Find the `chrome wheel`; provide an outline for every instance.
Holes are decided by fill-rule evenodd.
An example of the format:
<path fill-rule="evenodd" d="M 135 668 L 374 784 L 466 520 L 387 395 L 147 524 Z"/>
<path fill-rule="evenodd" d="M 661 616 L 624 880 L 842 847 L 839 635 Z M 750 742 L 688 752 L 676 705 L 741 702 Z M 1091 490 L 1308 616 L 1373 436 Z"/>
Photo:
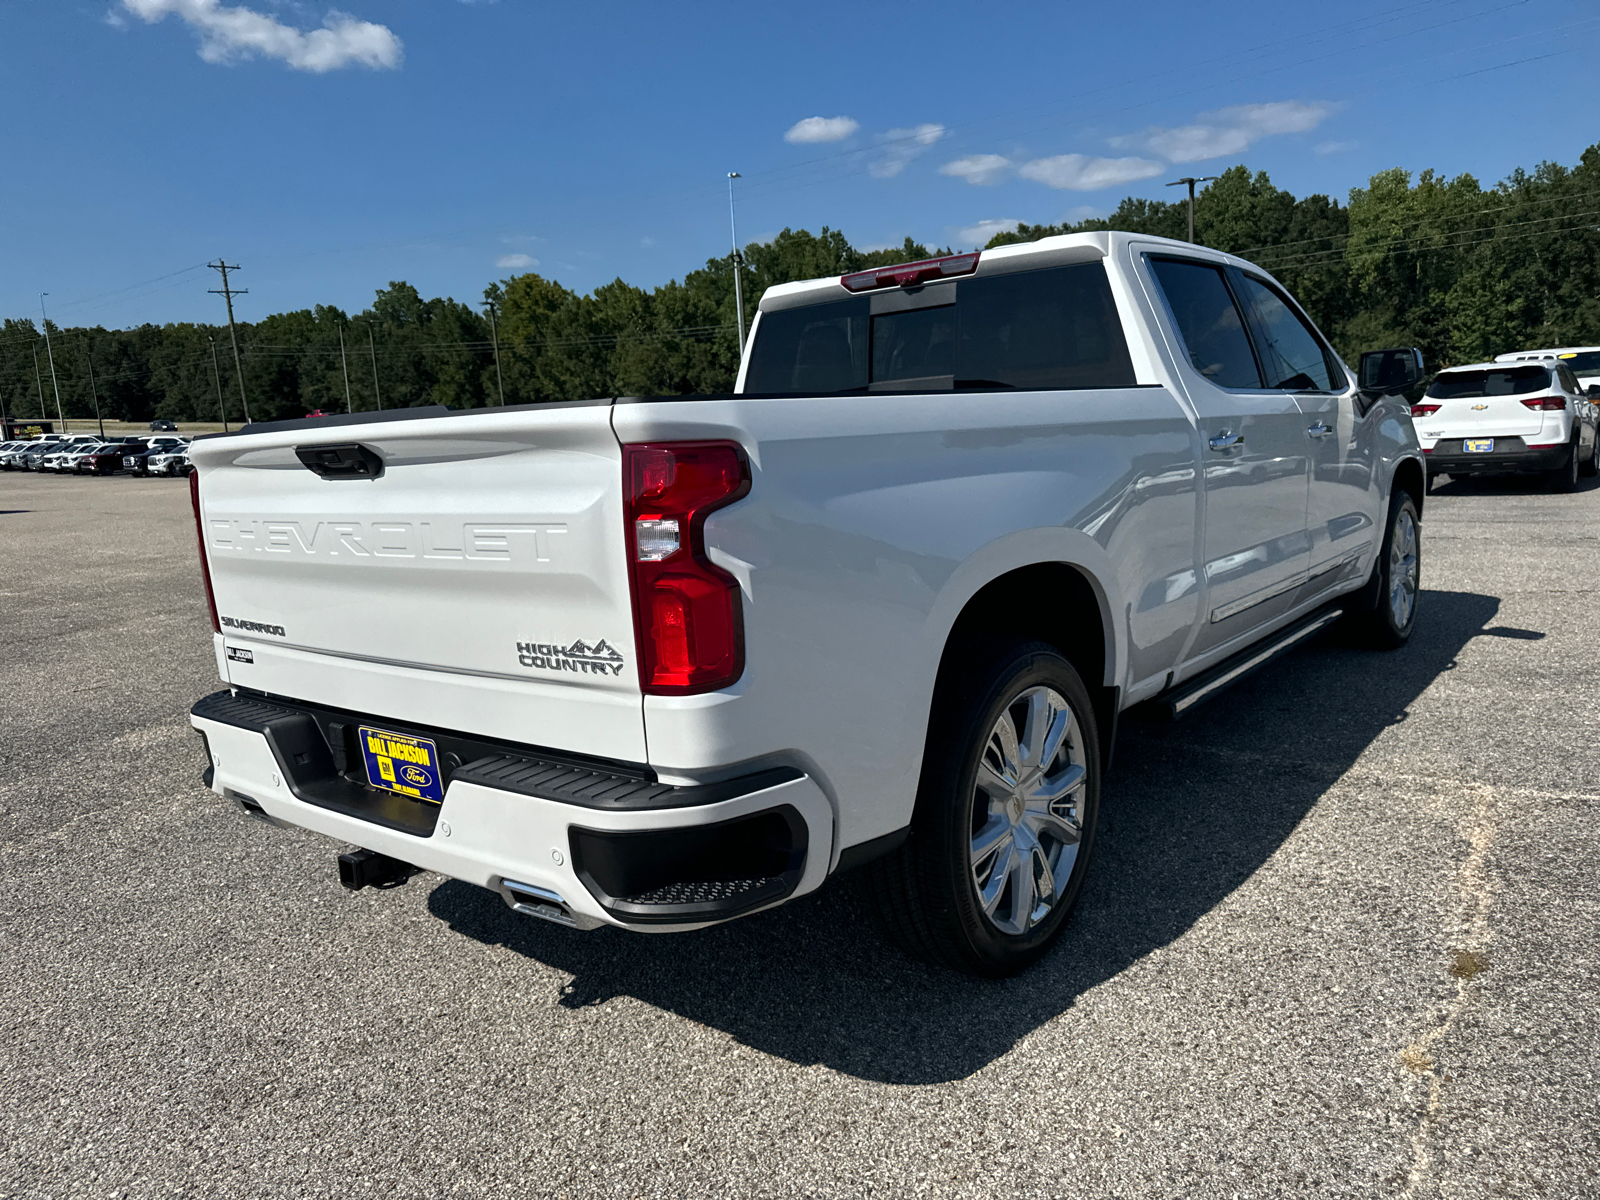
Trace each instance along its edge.
<path fill-rule="evenodd" d="M 1390 544 L 1389 601 L 1392 619 L 1397 630 L 1404 630 L 1410 622 L 1415 605 L 1418 582 L 1418 545 L 1416 521 L 1410 511 L 1402 507 L 1397 514 Z"/>
<path fill-rule="evenodd" d="M 991 924 L 1005 934 L 1024 934 L 1047 918 L 1070 880 L 1082 839 L 1083 807 L 1087 772 L 1082 731 L 1068 702 L 1053 688 L 1038 685 L 1021 693 L 1002 712 L 989 734 L 977 771 L 969 852 L 971 876 L 980 909 Z"/>

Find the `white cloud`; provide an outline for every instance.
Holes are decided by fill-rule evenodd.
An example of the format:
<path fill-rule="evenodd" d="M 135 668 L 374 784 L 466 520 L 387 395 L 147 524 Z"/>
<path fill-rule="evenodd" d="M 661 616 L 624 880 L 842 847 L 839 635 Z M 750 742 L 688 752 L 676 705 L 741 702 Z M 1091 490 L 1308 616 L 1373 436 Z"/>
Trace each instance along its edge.
<path fill-rule="evenodd" d="M 1326 155 L 1344 152 L 1357 148 L 1359 143 L 1355 141 L 1328 141 L 1317 144 L 1314 148 L 1314 152 L 1319 155 Z"/>
<path fill-rule="evenodd" d="M 1195 124 L 1176 128 L 1155 127 L 1140 134 L 1111 139 L 1114 146 L 1149 150 L 1180 164 L 1240 153 L 1265 136 L 1307 132 L 1315 128 L 1336 110 L 1337 105 L 1327 102 L 1278 101 L 1270 103 L 1236 106 L 1202 114 Z"/>
<path fill-rule="evenodd" d="M 281 23 L 278 19 L 242 6 L 224 6 L 220 0 L 121 0 L 124 10 L 152 24 L 174 15 L 196 29 L 201 39 L 200 56 L 209 63 L 223 63 L 256 55 L 278 59 L 295 69 L 321 73 L 354 64 L 389 69 L 399 68 L 403 58 L 403 43 L 388 27 L 358 19 L 333 9 L 324 18 L 322 28 L 305 31 Z"/>
<path fill-rule="evenodd" d="M 658 241 L 653 237 L 647 235 L 640 238 L 640 243 L 641 247 L 648 248 L 654 247 Z"/>
<path fill-rule="evenodd" d="M 973 225 L 956 230 L 956 245 L 982 248 L 994 236 L 998 233 L 1014 231 L 1021 223 L 1020 219 L 983 219 Z"/>
<path fill-rule="evenodd" d="M 1138 157 L 1103 158 L 1072 153 L 1028 161 L 1018 169 L 1021 176 L 1057 189 L 1092 191 L 1125 184 L 1159 174 L 1164 170 L 1161 163 Z"/>
<path fill-rule="evenodd" d="M 784 134 L 784 140 L 792 144 L 829 143 L 843 140 L 857 131 L 859 123 L 848 115 L 826 118 L 818 116 L 800 120 Z"/>
<path fill-rule="evenodd" d="M 496 260 L 496 268 L 504 270 L 525 270 L 539 265 L 539 260 L 523 253 L 515 253 L 502 256 Z"/>
<path fill-rule="evenodd" d="M 876 178 L 890 178 L 899 174 L 914 160 L 944 137 L 945 127 L 938 124 L 926 123 L 911 128 L 891 129 L 883 137 L 883 142 L 879 157 L 869 165 L 869 173 Z"/>
<path fill-rule="evenodd" d="M 1010 158 L 997 154 L 978 154 L 964 157 L 947 163 L 939 168 L 940 174 L 963 178 L 970 184 L 983 185 L 998 183 L 1012 164 Z"/>

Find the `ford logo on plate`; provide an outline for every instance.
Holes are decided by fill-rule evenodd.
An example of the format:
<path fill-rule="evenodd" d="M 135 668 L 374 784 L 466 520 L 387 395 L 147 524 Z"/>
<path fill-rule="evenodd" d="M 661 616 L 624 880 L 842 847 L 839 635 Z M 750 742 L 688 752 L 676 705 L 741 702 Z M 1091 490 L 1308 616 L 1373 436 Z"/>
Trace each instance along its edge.
<path fill-rule="evenodd" d="M 407 764 L 399 770 L 402 777 L 407 783 L 420 788 L 428 786 L 433 781 L 428 772 L 413 764 Z"/>

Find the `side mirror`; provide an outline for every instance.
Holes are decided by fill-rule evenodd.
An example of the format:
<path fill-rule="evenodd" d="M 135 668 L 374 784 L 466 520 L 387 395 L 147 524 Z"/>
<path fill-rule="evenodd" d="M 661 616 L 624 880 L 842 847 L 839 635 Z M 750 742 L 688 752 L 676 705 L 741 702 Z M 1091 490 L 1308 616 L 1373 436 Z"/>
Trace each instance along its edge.
<path fill-rule="evenodd" d="M 1359 371 L 1359 384 L 1362 390 L 1378 395 L 1395 395 L 1407 391 L 1424 377 L 1424 369 L 1421 351 L 1415 347 L 1387 349 L 1365 352 L 1360 356 Z"/>
<path fill-rule="evenodd" d="M 1588 397 L 1593 398 L 1600 398 L 1600 384 L 1591 384 L 1584 390 L 1584 394 Z"/>

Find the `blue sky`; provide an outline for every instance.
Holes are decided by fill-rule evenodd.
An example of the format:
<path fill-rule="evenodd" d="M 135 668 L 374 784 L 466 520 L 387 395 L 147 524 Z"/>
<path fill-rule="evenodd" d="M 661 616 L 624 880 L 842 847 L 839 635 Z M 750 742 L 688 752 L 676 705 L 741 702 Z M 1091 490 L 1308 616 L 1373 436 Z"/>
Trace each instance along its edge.
<path fill-rule="evenodd" d="M 328 302 L 358 310 L 390 279 L 475 303 L 489 280 L 529 268 L 584 291 L 618 276 L 647 287 L 681 275 L 728 248 L 727 171 L 737 170 L 740 240 L 765 239 L 784 227 L 840 227 L 855 244 L 981 244 L 998 222 L 1051 222 L 1109 211 L 1124 194 L 1173 198 L 1164 181 L 1244 162 L 1296 193 L 1344 195 L 1386 166 L 1472 173 L 1485 183 L 1545 158 L 1570 163 L 1600 136 L 1600 98 L 1591 51 L 1600 30 L 1594 0 L 1365 0 L 1343 5 L 1146 3 L 1141 5 L 863 2 L 792 5 L 549 3 L 515 0 L 343 0 L 338 7 L 284 0 L 0 0 L 0 79 L 8 112 L 7 169 L 0 178 L 0 315 L 36 317 L 42 290 L 59 325 L 222 319 L 208 258 L 240 262 L 241 318 Z"/>

